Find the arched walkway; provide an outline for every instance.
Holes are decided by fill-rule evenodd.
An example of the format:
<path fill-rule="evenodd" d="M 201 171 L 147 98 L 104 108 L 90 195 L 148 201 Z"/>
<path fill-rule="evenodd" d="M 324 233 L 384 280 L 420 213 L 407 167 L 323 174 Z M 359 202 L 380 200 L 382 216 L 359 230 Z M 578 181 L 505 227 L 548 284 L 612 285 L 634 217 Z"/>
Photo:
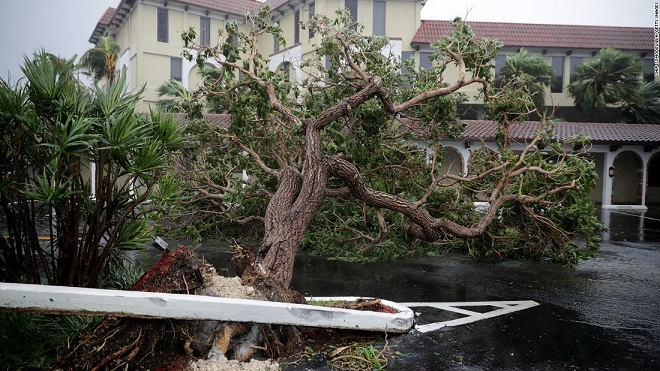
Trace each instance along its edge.
<path fill-rule="evenodd" d="M 295 80 L 292 80 L 291 77 L 293 73 L 292 69 L 294 68 L 292 64 L 293 63 L 287 62 L 289 61 L 284 61 L 277 67 L 276 71 L 281 71 L 286 79 L 290 82 L 295 83 Z"/>
<path fill-rule="evenodd" d="M 203 77 L 201 73 L 201 70 L 198 65 L 194 65 L 188 73 L 188 86 L 186 86 L 187 89 L 192 91 L 196 90 L 203 85 Z M 205 63 L 205 67 L 210 68 L 214 66 L 209 63 Z"/>
<path fill-rule="evenodd" d="M 445 174 L 462 175 L 463 171 L 463 159 L 461 154 L 456 149 L 449 147 L 444 147 L 442 167 L 441 166 L 440 173 Z"/>
<path fill-rule="evenodd" d="M 660 206 L 660 153 L 655 153 L 650 159 L 647 166 L 647 173 L 646 196 L 646 205 L 652 204 L 653 205 Z"/>
<path fill-rule="evenodd" d="M 642 161 L 640 157 L 637 153 L 630 151 L 624 151 L 616 156 L 613 163 L 614 171 L 612 193 L 612 204 L 642 205 L 642 189 L 641 185 L 642 181 Z"/>

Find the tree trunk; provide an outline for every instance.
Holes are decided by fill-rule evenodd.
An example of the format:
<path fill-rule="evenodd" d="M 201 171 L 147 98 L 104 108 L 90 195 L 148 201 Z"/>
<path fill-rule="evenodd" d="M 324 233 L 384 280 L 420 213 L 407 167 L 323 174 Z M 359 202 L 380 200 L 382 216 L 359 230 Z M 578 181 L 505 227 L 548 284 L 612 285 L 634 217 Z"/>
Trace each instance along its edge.
<path fill-rule="evenodd" d="M 292 278 L 295 256 L 302 241 L 307 225 L 302 220 L 293 218 L 288 219 L 282 216 L 289 213 L 279 213 L 280 215 L 270 222 L 261 247 L 257 265 L 259 273 L 264 274 L 288 287 Z"/>
<path fill-rule="evenodd" d="M 265 215 L 265 225 L 264 238 L 258 254 L 255 268 L 256 272 L 279 282 L 286 288 L 288 288 L 292 278 L 295 256 L 302 241 L 307 228 L 319 209 L 324 197 L 324 192 L 327 181 L 327 167 L 321 156 L 312 156 L 306 163 L 304 176 L 291 166 L 283 169 L 280 175 L 278 188 L 268 205 Z"/>
<path fill-rule="evenodd" d="M 328 160 L 321 151 L 321 132 L 326 125 L 341 117 L 349 114 L 353 106 L 357 107 L 381 91 L 380 87 L 382 80 L 375 76 L 367 85 L 354 95 L 339 102 L 312 120 L 305 123 L 302 128 L 305 135 L 305 162 L 301 172 L 291 166 L 283 168 L 280 173 L 278 187 L 266 210 L 264 239 L 255 264 L 255 271 L 262 275 L 277 281 L 288 289 L 292 277 L 295 255 L 304 237 L 304 233 L 319 210 L 324 198 L 329 174 Z M 294 117 L 292 121 L 296 122 L 295 116 L 291 111 L 282 110 L 281 114 Z"/>

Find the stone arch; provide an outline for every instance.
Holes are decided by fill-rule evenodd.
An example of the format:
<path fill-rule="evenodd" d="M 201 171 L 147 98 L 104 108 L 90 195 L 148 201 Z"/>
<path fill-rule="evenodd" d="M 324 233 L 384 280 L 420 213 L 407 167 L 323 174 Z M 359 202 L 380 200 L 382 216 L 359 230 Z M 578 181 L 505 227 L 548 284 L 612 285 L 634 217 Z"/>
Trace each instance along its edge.
<path fill-rule="evenodd" d="M 648 162 L 647 167 L 646 200 L 646 205 L 652 204 L 655 205 L 660 205 L 660 152 L 656 152 L 656 153 L 652 155 Z"/>
<path fill-rule="evenodd" d="M 614 170 L 612 193 L 612 204 L 637 205 L 641 205 L 642 185 L 642 160 L 638 154 L 632 151 L 623 151 L 615 157 L 613 164 Z"/>
<path fill-rule="evenodd" d="M 293 83 L 295 83 L 295 72 L 294 67 L 292 63 L 288 61 L 284 61 L 278 65 L 276 69 L 277 72 L 281 71 L 285 75 L 286 79 Z M 293 79 L 291 78 L 294 77 Z"/>
<path fill-rule="evenodd" d="M 460 152 L 454 148 L 450 147 L 444 147 L 444 151 L 442 153 L 443 160 L 442 165 L 440 169 L 440 174 L 444 174 L 463 175 L 463 170 L 464 160 Z"/>
<path fill-rule="evenodd" d="M 203 78 L 201 74 L 201 68 L 196 64 L 188 71 L 188 84 L 187 89 L 193 91 L 197 89 L 202 86 L 203 82 Z M 210 68 L 215 67 L 209 63 L 205 63 L 205 67 Z"/>

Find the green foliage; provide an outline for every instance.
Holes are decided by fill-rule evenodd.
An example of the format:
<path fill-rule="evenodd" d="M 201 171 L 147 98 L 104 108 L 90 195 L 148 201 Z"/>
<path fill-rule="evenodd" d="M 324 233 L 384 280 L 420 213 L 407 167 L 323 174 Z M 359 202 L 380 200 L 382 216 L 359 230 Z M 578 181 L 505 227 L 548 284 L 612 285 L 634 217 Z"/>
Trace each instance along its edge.
<path fill-rule="evenodd" d="M 602 49 L 598 57 L 591 62 L 579 65 L 573 77 L 574 81 L 567 87 L 569 93 L 574 99 L 576 107 L 586 113 L 592 113 L 596 110 L 612 107 L 617 108 L 622 119 L 629 123 L 657 124 L 660 111 L 660 87 L 656 82 L 644 83 L 641 79 L 643 68 L 634 55 L 613 49 Z"/>
<path fill-rule="evenodd" d="M 171 117 L 154 113 L 148 116 L 137 114 L 134 110 L 142 92 L 126 93 L 123 75 L 102 87 L 87 88 L 74 78 L 72 61 L 57 61 L 42 51 L 26 62 L 23 68 L 27 80 L 24 85 L 13 86 L 3 80 L 0 84 L 0 183 L 3 191 L 0 197 L 0 222 L 4 232 L 1 240 L 0 269 L 2 281 L 42 283 L 42 273 L 48 284 L 83 286 L 96 286 L 107 258 L 113 249 L 135 248 L 144 245 L 149 231 L 140 204 L 147 200 L 167 162 L 169 155 L 181 142 L 179 130 Z M 36 219 L 41 216 L 47 216 L 48 231 L 43 231 Z M 44 242 L 37 241 L 37 234 L 46 234 Z"/>
<path fill-rule="evenodd" d="M 577 66 L 574 76 L 574 80 L 567 88 L 569 93 L 575 100 L 575 106 L 587 113 L 591 113 L 596 109 L 618 104 L 627 97 L 634 94 L 639 84 L 639 76 L 642 72 L 642 66 L 634 60 L 633 55 L 614 49 L 602 49 L 599 56 L 594 61 Z"/>
<path fill-rule="evenodd" d="M 145 272 L 142 266 L 138 265 L 132 258 L 115 249 L 106 262 L 105 268 L 99 284 L 99 288 L 119 290 L 130 290 L 137 281 L 142 277 Z"/>
<path fill-rule="evenodd" d="M 186 89 L 180 81 L 171 79 L 158 87 L 158 93 L 159 97 L 169 97 L 171 98 L 161 99 L 158 102 L 159 107 L 164 111 L 169 112 L 187 112 L 192 117 L 201 117 L 203 107 L 191 92 Z"/>
<path fill-rule="evenodd" d="M 387 370 L 388 358 L 396 353 L 390 351 L 386 343 L 382 349 L 376 348 L 373 344 L 367 341 L 353 342 L 349 344 L 330 348 L 328 353 L 328 357 L 333 368 L 345 370 Z"/>
<path fill-rule="evenodd" d="M 488 82 L 492 80 L 492 75 L 493 61 L 496 56 L 497 50 L 503 45 L 499 41 L 477 37 L 471 27 L 460 18 L 456 18 L 451 22 L 455 30 L 453 33 L 443 36 L 439 41 L 431 44 L 435 52 L 430 59 L 436 62 L 434 68 L 441 75 L 448 66 L 456 63 L 445 50 L 450 50 L 463 58 L 467 72 Z"/>
<path fill-rule="evenodd" d="M 553 79 L 554 72 L 551 66 L 547 64 L 541 56 L 529 55 L 525 49 L 521 49 L 517 54 L 508 56 L 494 83 L 494 87 L 497 92 L 503 89 L 511 90 L 502 95 L 509 96 L 515 94 L 520 94 L 527 97 L 530 97 L 533 104 L 525 107 L 515 107 L 509 106 L 501 107 L 494 105 L 493 110 L 497 116 L 497 112 L 506 112 L 510 114 L 520 113 L 522 117 L 526 117 L 525 113 L 532 112 L 536 109 L 541 110 L 545 104 L 544 96 L 546 87 L 549 87 Z M 528 99 L 519 99 L 515 100 L 521 102 L 528 102 Z M 502 102 L 499 98 L 494 100 L 498 103 Z"/>
<path fill-rule="evenodd" d="M 346 11 L 338 11 L 335 19 L 318 16 L 306 25 L 319 36 L 320 43 L 300 64 L 305 79 L 293 82 L 285 67 L 272 71 L 254 43 L 261 38 L 281 37 L 280 27 L 269 23 L 267 10 L 248 20 L 249 31 L 243 34 L 231 23 L 221 33 L 221 45 L 202 49 L 197 55 L 187 54 L 201 65 L 208 57 L 215 57 L 221 67 L 214 70 L 201 92 L 211 93 L 217 105 L 232 115 L 228 127 L 215 127 L 200 119 L 186 128 L 191 149 L 173 165 L 184 191 L 167 196 L 180 201 L 176 209 L 169 209 L 173 226 L 194 237 L 225 235 L 231 226 L 251 233 L 267 218 L 300 218 L 315 215 L 306 228 L 302 245 L 317 253 L 352 260 L 374 260 L 424 252 L 437 255 L 451 248 L 467 248 L 471 253 L 514 258 L 541 258 L 573 264 L 597 245 L 592 236 L 602 229 L 587 195 L 594 186 L 596 174 L 592 163 L 581 155 L 564 152 L 561 143 L 552 143 L 546 119 L 537 138 L 522 151 L 512 149 L 508 131 L 542 102 L 536 101 L 544 85 L 551 81 L 552 71 L 542 62 L 523 53 L 510 59 L 495 92 L 491 90 L 493 60 L 501 42 L 478 38 L 470 27 L 457 18 L 454 33 L 432 44 L 434 66 L 429 69 L 416 69 L 408 62 L 401 63 L 397 57 L 383 52 L 387 38 L 361 35 Z M 497 147 L 474 149 L 468 175 L 446 175 L 441 139 L 459 136 L 464 126 L 457 116 L 457 105 L 466 100 L 458 89 L 465 84 L 477 84 L 499 127 Z M 282 188 L 282 169 L 290 170 L 302 181 L 287 189 L 293 209 L 314 192 L 322 193 L 322 202 L 294 215 L 289 209 L 267 210 Z M 352 163 L 358 171 L 346 177 L 335 170 L 324 181 L 323 165 Z M 474 201 L 489 201 L 495 211 L 481 214 L 474 209 Z M 195 33 L 193 29 L 182 36 L 187 47 L 194 47 Z M 448 71 L 459 66 L 466 74 L 451 82 Z M 383 88 L 370 95 L 364 92 L 376 83 Z M 576 245 L 580 237 L 588 238 L 586 244 Z M 545 143 L 549 148 L 543 151 L 537 143 Z M 227 59 L 216 58 L 219 50 Z M 369 198 L 368 191 L 380 197 Z M 244 180 L 242 169 L 250 176 Z M 166 178 L 170 185 L 174 176 Z"/>
<path fill-rule="evenodd" d="M 641 84 L 641 85 L 634 95 L 627 98 L 625 104 L 622 108 L 622 115 L 624 120 L 629 123 L 648 124 L 660 124 L 660 84 L 656 81 Z"/>
<path fill-rule="evenodd" d="M 97 83 L 99 81 L 105 78 L 111 83 L 115 76 L 116 61 L 121 48 L 112 36 L 104 36 L 99 38 L 97 45 L 93 48 L 85 52 L 82 57 L 79 68 L 83 69 L 87 75 L 92 76 Z"/>
<path fill-rule="evenodd" d="M 543 259 L 573 265 L 581 259 L 590 257 L 594 250 L 598 248 L 600 240 L 600 232 L 606 229 L 596 217 L 594 204 L 589 197 L 589 192 L 560 192 L 548 195 L 540 202 L 530 204 L 514 203 L 507 204 L 499 210 L 499 216 L 487 229 L 495 238 L 478 238 L 471 242 L 470 251 L 476 255 L 484 255 L 499 258 L 520 258 Z M 582 157 L 563 152 L 559 144 L 555 143 L 543 151 L 536 151 L 524 157 L 524 161 L 517 164 L 517 168 L 538 167 L 543 171 L 526 171 L 510 184 L 510 189 L 519 194 L 527 194 L 549 192 L 562 184 L 573 184 L 580 190 L 589 190 L 595 188 L 597 173 L 593 162 Z M 583 138 L 574 138 L 575 143 L 583 142 Z"/>
<path fill-rule="evenodd" d="M 75 339 L 90 322 L 88 318 L 77 316 L 61 316 L 12 312 L 0 312 L 0 369 L 12 370 L 46 369 L 57 355 L 60 348 L 65 347 Z"/>

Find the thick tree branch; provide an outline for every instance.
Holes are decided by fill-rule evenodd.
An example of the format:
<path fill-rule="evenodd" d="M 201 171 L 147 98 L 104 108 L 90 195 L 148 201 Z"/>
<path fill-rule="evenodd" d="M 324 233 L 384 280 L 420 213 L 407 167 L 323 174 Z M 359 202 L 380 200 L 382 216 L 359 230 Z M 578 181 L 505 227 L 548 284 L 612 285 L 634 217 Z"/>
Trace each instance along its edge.
<path fill-rule="evenodd" d="M 500 207 L 509 202 L 517 202 L 523 204 L 538 202 L 554 194 L 567 190 L 576 189 L 576 182 L 556 187 L 541 193 L 535 196 L 507 194 L 491 200 L 490 206 L 482 219 L 476 224 L 472 226 L 464 226 L 450 220 L 432 217 L 429 213 L 414 202 L 406 200 L 394 195 L 372 189 L 366 186 L 357 168 L 352 164 L 344 160 L 333 158 L 328 160 L 330 164 L 330 171 L 332 175 L 346 181 L 353 196 L 374 207 L 387 209 L 398 212 L 406 216 L 416 225 L 411 228 L 411 232 L 416 237 L 429 242 L 437 240 L 446 232 L 458 237 L 469 238 L 483 234 L 496 216 Z"/>

